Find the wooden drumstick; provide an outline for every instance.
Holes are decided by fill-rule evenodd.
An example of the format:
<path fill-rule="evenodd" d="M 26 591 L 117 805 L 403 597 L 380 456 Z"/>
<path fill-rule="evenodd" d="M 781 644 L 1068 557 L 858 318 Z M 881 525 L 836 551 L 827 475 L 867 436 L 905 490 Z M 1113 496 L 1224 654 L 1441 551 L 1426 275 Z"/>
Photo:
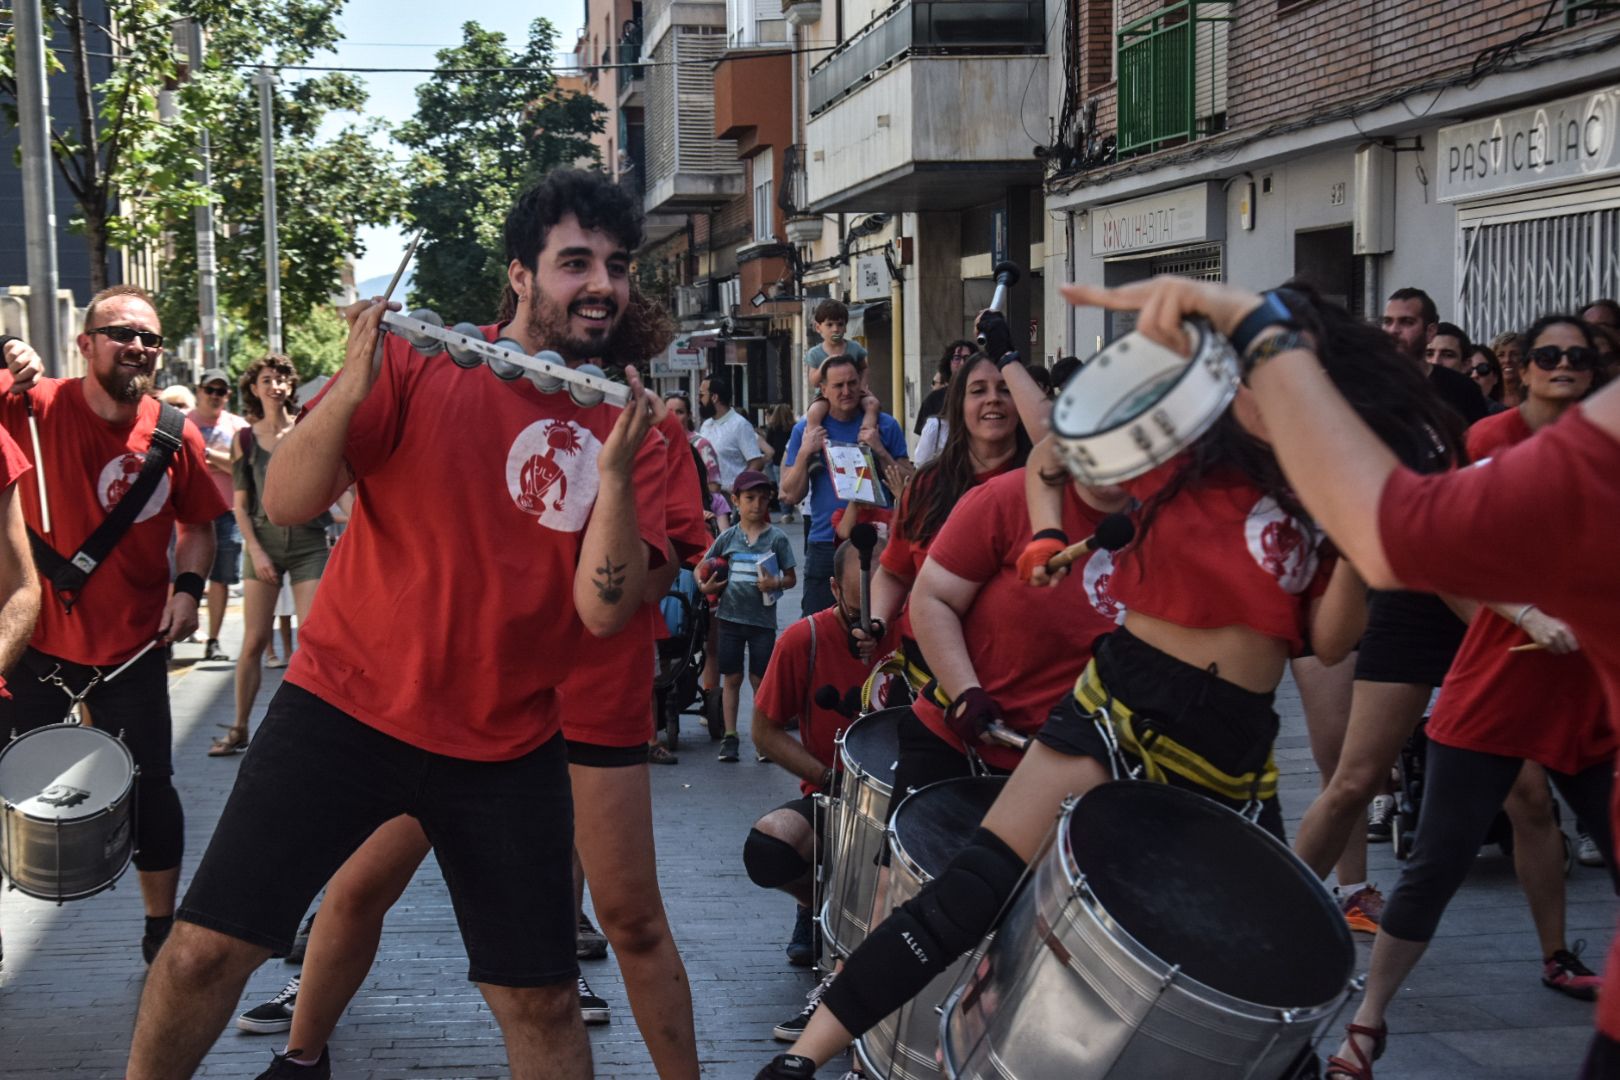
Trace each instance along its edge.
<path fill-rule="evenodd" d="M 1134 538 L 1134 525 L 1128 516 L 1118 513 L 1107 515 L 1101 522 L 1093 535 L 1062 550 L 1050 558 L 1046 564 L 1049 572 L 1065 568 L 1099 548 L 1111 551 L 1119 550 Z"/>
<path fill-rule="evenodd" d="M 1543 651 L 1546 647 L 1538 642 L 1531 642 L 1510 647 L 1509 653 L 1520 653 L 1536 651 Z"/>

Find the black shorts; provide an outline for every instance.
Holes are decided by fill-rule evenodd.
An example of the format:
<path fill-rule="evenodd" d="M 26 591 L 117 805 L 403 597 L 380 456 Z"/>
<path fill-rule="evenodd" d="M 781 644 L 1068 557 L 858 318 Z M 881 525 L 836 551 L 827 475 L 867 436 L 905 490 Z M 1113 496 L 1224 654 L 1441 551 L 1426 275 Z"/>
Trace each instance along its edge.
<path fill-rule="evenodd" d="M 648 744 L 638 744 L 626 747 L 610 746 L 574 740 L 565 740 L 568 765 L 598 768 L 618 768 L 649 764 Z"/>
<path fill-rule="evenodd" d="M 1273 695 L 1246 690 L 1167 654 L 1120 628 L 1098 641 L 1094 655 L 1101 680 L 1116 699 L 1149 724 L 1235 777 L 1263 768 L 1271 753 L 1281 724 L 1273 708 Z M 1070 756 L 1090 757 L 1110 766 L 1109 747 L 1091 715 L 1070 692 L 1058 702 L 1035 738 L 1050 748 Z M 1193 791 L 1240 811 L 1249 804 L 1228 798 L 1167 770 L 1167 783 Z M 1282 840 L 1282 818 L 1276 797 L 1263 799 L 1258 823 Z M 1140 764 L 1134 756 L 1126 754 L 1128 765 Z"/>
<path fill-rule="evenodd" d="M 825 813 L 817 803 L 814 795 L 805 795 L 774 808 L 771 813 L 784 810 L 792 811 L 805 820 L 815 832 L 817 851 L 825 851 Z"/>
<path fill-rule="evenodd" d="M 1407 591 L 1373 591 L 1369 592 L 1367 625 L 1356 657 L 1355 680 L 1437 687 L 1442 684 L 1468 628 L 1437 596 Z"/>
<path fill-rule="evenodd" d="M 93 726 L 122 739 L 143 776 L 172 776 L 172 731 L 165 650 L 154 647 L 112 681 L 98 681 L 85 698 Z M 62 661 L 29 647 L 5 678 L 11 699 L 0 698 L 0 732 L 6 736 L 65 721 L 71 698 L 53 679 L 58 679 L 75 693 L 81 692 L 99 673 L 105 680 L 119 665 L 96 668 Z"/>
<path fill-rule="evenodd" d="M 717 658 L 718 670 L 721 675 L 741 675 L 744 670 L 744 652 L 746 647 L 748 673 L 756 678 L 763 678 L 773 651 L 776 638 L 775 627 L 766 627 L 719 619 L 717 635 Z"/>
<path fill-rule="evenodd" d="M 306 908 L 334 873 L 380 824 L 402 813 L 420 821 L 444 875 L 469 959 L 469 980 L 511 987 L 547 986 L 577 978 L 572 870 L 573 810 L 563 738 L 559 735 L 519 758 L 502 762 L 474 762 L 431 753 L 374 730 L 296 685 L 281 684 L 242 763 L 229 799 L 177 917 L 277 952 L 287 952 Z"/>
<path fill-rule="evenodd" d="M 909 710 L 900 717 L 898 728 L 898 751 L 894 774 L 893 793 L 890 801 L 887 820 L 891 821 L 901 801 L 911 792 L 940 781 L 974 776 L 973 768 L 965 754 L 930 730 L 913 712 Z M 984 764 L 983 769 L 992 775 L 1009 775 L 1008 771 Z"/>

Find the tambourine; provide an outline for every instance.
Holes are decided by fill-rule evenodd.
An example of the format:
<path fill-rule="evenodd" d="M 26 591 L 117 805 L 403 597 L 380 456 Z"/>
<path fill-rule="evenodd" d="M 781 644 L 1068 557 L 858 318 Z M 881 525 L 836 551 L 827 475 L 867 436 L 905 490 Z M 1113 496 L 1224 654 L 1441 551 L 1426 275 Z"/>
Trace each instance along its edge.
<path fill-rule="evenodd" d="M 1188 448 L 1211 427 L 1230 405 L 1240 384 L 1238 358 L 1230 343 L 1203 321 L 1187 321 L 1182 328 L 1194 346 L 1191 360 L 1133 331 L 1096 354 L 1072 376 L 1062 390 L 1051 413 L 1051 428 L 1059 455 L 1075 478 L 1089 486 L 1115 485 L 1147 473 Z"/>
<path fill-rule="evenodd" d="M 390 311 L 383 313 L 382 323 L 426 357 L 446 351 L 453 362 L 466 369 L 487 365 L 492 373 L 506 381 L 526 376 L 542 393 L 554 393 L 566 386 L 574 401 L 582 407 L 590 407 L 605 401 L 623 408 L 629 401 L 629 386 L 609 380 L 601 368 L 589 363 L 570 369 L 559 354 L 547 350 L 531 356 L 513 339 L 503 338 L 493 343 L 486 341 L 479 326 L 465 321 L 447 329 L 437 314 L 425 308 L 406 314 Z"/>

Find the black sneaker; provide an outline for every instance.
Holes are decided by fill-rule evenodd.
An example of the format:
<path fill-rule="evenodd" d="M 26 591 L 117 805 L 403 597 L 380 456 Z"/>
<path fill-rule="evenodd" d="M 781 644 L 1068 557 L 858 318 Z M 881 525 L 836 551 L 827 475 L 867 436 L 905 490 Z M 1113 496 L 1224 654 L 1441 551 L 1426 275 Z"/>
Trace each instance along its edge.
<path fill-rule="evenodd" d="M 1372 842 L 1390 842 L 1393 830 L 1392 822 L 1396 810 L 1394 797 L 1390 795 L 1378 795 L 1374 799 L 1368 809 L 1367 841 Z"/>
<path fill-rule="evenodd" d="M 578 977 L 578 998 L 583 1021 L 586 1025 L 605 1024 L 610 1022 L 610 1007 L 606 1001 L 592 993 L 583 975 Z"/>
<path fill-rule="evenodd" d="M 736 733 L 726 733 L 722 739 L 720 750 L 717 756 L 720 762 L 739 762 L 739 739 Z"/>
<path fill-rule="evenodd" d="M 290 1030 L 299 988 L 300 976 L 294 975 L 283 989 L 268 1001 L 244 1012 L 236 1018 L 235 1025 L 240 1031 L 256 1034 L 274 1034 Z"/>
<path fill-rule="evenodd" d="M 144 961 L 149 966 L 153 963 L 158 953 L 172 930 L 173 917 L 161 918 L 146 917 L 145 930 L 140 944 Z"/>
<path fill-rule="evenodd" d="M 800 1012 L 793 1017 L 776 1025 L 773 1030 L 773 1036 L 777 1041 L 795 1042 L 804 1031 L 812 1014 L 818 1006 L 820 998 L 836 976 L 836 973 L 830 973 L 808 993 L 806 1003 Z"/>
<path fill-rule="evenodd" d="M 324 1047 L 318 1061 L 312 1065 L 303 1065 L 291 1060 L 303 1052 L 291 1048 L 284 1054 L 273 1054 L 273 1062 L 269 1068 L 257 1076 L 254 1080 L 330 1080 L 331 1075 L 329 1050 Z"/>
<path fill-rule="evenodd" d="M 763 1069 L 757 1075 L 755 1080 L 812 1080 L 817 1069 L 813 1059 L 796 1055 L 783 1054 L 777 1056 Z"/>
<path fill-rule="evenodd" d="M 579 917 L 576 940 L 576 955 L 579 960 L 600 960 L 607 956 L 608 942 L 604 934 L 594 926 L 589 918 L 582 913 Z"/>
<path fill-rule="evenodd" d="M 228 661 L 232 659 L 222 648 L 218 639 L 208 638 L 205 647 L 204 661 L 221 662 Z"/>
<path fill-rule="evenodd" d="M 812 962 L 815 954 L 814 933 L 814 924 L 809 907 L 800 905 L 798 909 L 792 937 L 786 949 L 787 960 L 790 964 L 797 967 L 808 967 Z"/>
<path fill-rule="evenodd" d="M 303 962 L 312 930 L 315 914 L 311 913 L 296 936 L 291 949 L 284 959 L 287 964 L 299 965 Z"/>

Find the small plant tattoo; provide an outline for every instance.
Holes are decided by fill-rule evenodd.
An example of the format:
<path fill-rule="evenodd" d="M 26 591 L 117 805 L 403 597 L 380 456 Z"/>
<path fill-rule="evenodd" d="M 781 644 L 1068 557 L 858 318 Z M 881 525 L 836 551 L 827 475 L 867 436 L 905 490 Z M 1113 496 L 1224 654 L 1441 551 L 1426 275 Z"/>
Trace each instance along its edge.
<path fill-rule="evenodd" d="M 615 564 L 609 559 L 597 569 L 593 581 L 599 597 L 605 604 L 617 604 L 623 597 L 627 563 Z"/>

